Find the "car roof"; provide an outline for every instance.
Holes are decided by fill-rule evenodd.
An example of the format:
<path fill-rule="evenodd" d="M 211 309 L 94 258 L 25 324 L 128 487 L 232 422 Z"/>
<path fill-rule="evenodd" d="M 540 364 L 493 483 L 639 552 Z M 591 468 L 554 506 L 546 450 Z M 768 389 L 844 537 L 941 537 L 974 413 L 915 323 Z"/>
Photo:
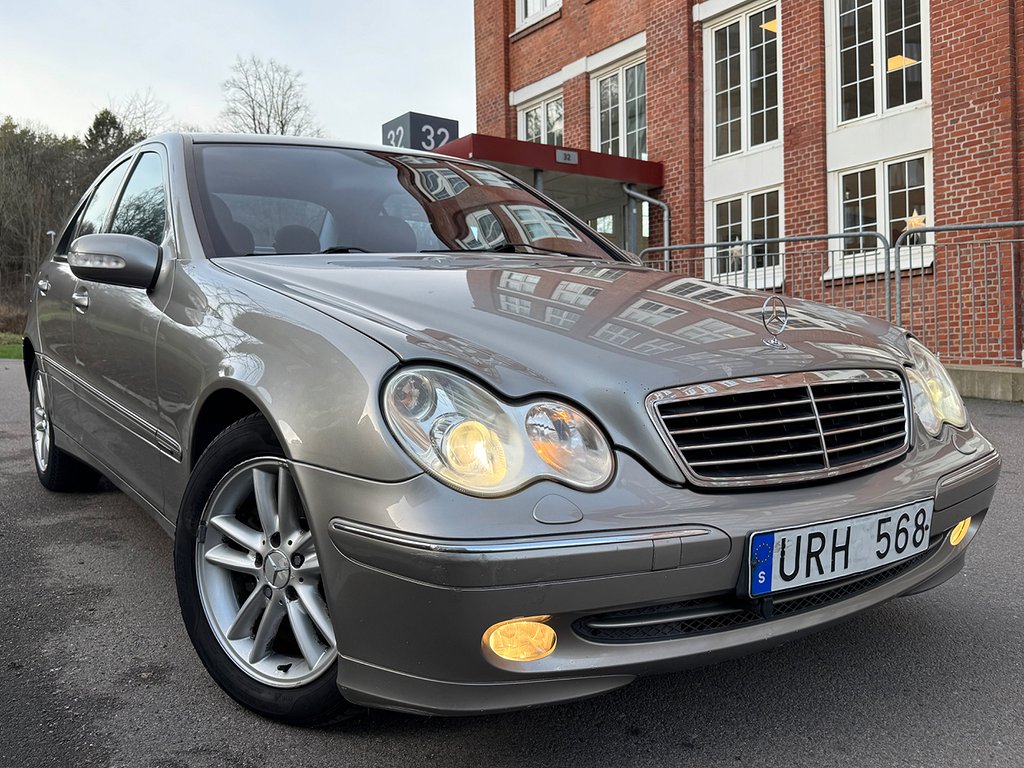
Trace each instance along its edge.
<path fill-rule="evenodd" d="M 320 147 L 385 152 L 396 154 L 427 157 L 435 159 L 447 159 L 467 162 L 463 159 L 428 151 L 326 138 L 257 134 L 201 133 L 172 132 L 155 135 L 146 139 L 143 143 L 170 139 L 195 144 L 241 144 Z"/>

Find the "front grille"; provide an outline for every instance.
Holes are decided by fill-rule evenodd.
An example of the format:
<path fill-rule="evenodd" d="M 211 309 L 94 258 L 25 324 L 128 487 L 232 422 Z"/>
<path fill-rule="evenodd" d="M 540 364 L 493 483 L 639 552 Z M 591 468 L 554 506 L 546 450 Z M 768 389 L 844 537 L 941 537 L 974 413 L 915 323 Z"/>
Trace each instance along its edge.
<path fill-rule="evenodd" d="M 903 454 L 908 448 L 908 403 L 902 378 L 896 372 L 877 370 L 823 371 L 726 380 L 661 391 L 648 396 L 648 407 L 664 438 L 689 479 L 700 486 L 731 486 L 794 482 L 838 475 L 872 466 Z"/>
<path fill-rule="evenodd" d="M 576 620 L 572 626 L 576 634 L 590 641 L 613 644 L 637 643 L 703 635 L 752 625 L 828 606 L 870 590 L 909 571 L 936 552 L 943 537 L 936 537 L 927 550 L 891 566 L 834 583 L 810 587 L 781 595 L 753 600 L 742 599 L 733 594 L 651 606 L 646 606 L 589 616 Z"/>

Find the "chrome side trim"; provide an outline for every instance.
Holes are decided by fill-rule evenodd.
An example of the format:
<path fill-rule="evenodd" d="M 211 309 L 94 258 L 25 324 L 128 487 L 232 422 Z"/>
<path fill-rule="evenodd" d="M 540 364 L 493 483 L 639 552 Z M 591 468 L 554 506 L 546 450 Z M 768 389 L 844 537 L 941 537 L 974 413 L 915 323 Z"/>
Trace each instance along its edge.
<path fill-rule="evenodd" d="M 976 475 L 989 471 L 992 467 L 1001 463 L 1001 459 L 1000 455 L 997 451 L 993 451 L 980 460 L 976 461 L 957 471 L 943 477 L 939 481 L 939 488 L 943 489 L 958 485 Z"/>
<path fill-rule="evenodd" d="M 565 538 L 510 540 L 492 540 L 484 542 L 445 541 L 392 531 L 351 521 L 334 518 L 331 524 L 334 530 L 425 551 L 453 554 L 487 554 L 532 551 L 618 544 L 676 538 L 693 538 L 712 534 L 710 529 L 696 528 L 650 531 L 639 531 L 619 534 L 584 536 Z"/>
<path fill-rule="evenodd" d="M 41 358 L 47 366 L 51 366 L 85 390 L 92 396 L 124 417 L 137 427 L 139 431 L 132 430 L 139 438 L 144 440 L 165 455 L 177 462 L 181 461 L 183 452 L 180 444 L 167 434 L 86 382 L 79 376 L 42 353 L 37 353 L 37 357 Z"/>

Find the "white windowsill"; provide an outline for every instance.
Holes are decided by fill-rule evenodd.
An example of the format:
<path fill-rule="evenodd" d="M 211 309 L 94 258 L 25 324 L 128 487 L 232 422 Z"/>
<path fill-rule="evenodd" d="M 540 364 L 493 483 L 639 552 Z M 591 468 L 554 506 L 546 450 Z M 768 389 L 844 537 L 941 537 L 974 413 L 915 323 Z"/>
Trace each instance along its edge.
<path fill-rule="evenodd" d="M 558 2 L 531 16 L 520 21 L 509 37 L 512 37 L 520 33 L 561 10 L 562 4 Z"/>
<path fill-rule="evenodd" d="M 867 251 L 859 253 L 834 257 L 832 265 L 821 277 L 821 282 L 874 275 L 885 276 L 885 257 L 883 251 Z M 900 250 L 900 263 L 899 268 L 901 272 L 928 268 L 934 265 L 934 245 L 903 246 Z M 890 271 L 896 271 L 895 252 L 890 252 Z"/>

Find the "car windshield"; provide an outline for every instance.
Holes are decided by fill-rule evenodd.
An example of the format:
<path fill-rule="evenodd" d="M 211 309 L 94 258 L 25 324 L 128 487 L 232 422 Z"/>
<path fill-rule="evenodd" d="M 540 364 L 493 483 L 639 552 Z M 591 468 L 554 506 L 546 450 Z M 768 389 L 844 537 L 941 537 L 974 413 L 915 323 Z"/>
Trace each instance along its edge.
<path fill-rule="evenodd" d="M 311 146 L 238 144 L 206 144 L 195 147 L 198 187 L 211 251 L 216 257 L 273 254 L 345 253 L 353 254 L 470 251 L 569 255 L 608 260 L 612 252 L 581 226 L 546 204 L 526 187 L 497 171 L 439 157 Z"/>

